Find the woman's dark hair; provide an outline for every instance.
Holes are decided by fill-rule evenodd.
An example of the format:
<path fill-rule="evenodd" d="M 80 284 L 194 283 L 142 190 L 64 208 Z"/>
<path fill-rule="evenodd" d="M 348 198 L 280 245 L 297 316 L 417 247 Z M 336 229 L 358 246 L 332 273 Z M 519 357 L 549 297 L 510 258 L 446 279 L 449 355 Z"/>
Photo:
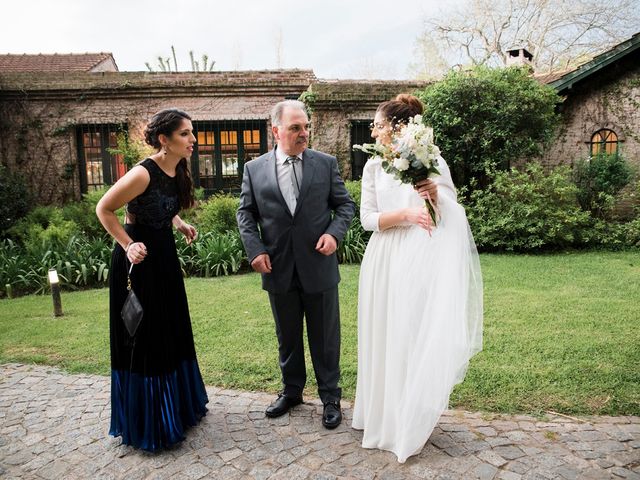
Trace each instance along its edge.
<path fill-rule="evenodd" d="M 396 127 L 399 124 L 404 124 L 408 122 L 410 118 L 423 113 L 423 103 L 416 97 L 409 94 L 399 94 L 392 100 L 381 103 L 378 107 L 377 111 L 381 113 L 387 120 L 391 122 L 392 127 Z"/>
<path fill-rule="evenodd" d="M 144 134 L 146 143 L 159 150 L 162 147 L 158 136 L 162 134 L 169 137 L 181 126 L 183 120 L 191 120 L 191 117 L 184 111 L 174 108 L 170 108 L 161 111 L 155 114 L 145 128 Z M 178 197 L 181 208 L 191 208 L 195 202 L 193 190 L 193 184 L 187 162 L 187 158 L 182 158 L 176 167 L 176 173 Z"/>

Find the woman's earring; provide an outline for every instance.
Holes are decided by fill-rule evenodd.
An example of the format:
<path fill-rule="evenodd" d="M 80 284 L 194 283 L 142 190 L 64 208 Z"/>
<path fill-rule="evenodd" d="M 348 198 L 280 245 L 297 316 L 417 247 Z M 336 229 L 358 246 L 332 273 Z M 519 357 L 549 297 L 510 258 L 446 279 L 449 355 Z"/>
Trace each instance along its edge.
<path fill-rule="evenodd" d="M 165 155 L 167 155 L 167 150 L 166 146 L 163 146 L 163 155 L 167 156 Z"/>

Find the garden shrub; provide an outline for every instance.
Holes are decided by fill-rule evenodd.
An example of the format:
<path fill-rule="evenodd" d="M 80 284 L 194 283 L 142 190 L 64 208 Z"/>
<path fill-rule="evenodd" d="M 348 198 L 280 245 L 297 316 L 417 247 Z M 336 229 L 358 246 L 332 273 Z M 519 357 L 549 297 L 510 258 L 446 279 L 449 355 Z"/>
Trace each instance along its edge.
<path fill-rule="evenodd" d="M 67 244 L 70 238 L 75 235 L 81 233 L 77 224 L 71 220 L 65 220 L 60 209 L 55 208 L 52 212 L 46 227 L 44 228 L 38 223 L 31 225 L 27 230 L 27 235 L 23 242 L 28 251 L 37 251 L 41 248 L 49 248 L 58 249 Z"/>
<path fill-rule="evenodd" d="M 47 275 L 49 268 L 57 268 L 62 288 L 71 289 L 106 286 L 107 282 L 112 246 L 112 242 L 105 236 L 94 239 L 73 235 L 64 244 L 59 237 L 55 240 L 46 239 L 39 243 L 34 243 L 28 250 L 9 239 L 0 242 L 0 291 L 2 296 L 6 295 L 6 285 L 10 285 L 14 296 L 29 293 L 44 293 L 49 288 Z"/>
<path fill-rule="evenodd" d="M 228 194 L 215 195 L 200 204 L 195 215 L 196 228 L 202 233 L 211 232 L 217 233 L 236 232 L 238 231 L 236 216 L 236 212 L 239 205 L 239 198 Z"/>
<path fill-rule="evenodd" d="M 189 272 L 205 277 L 228 275 L 233 273 L 237 273 L 241 267 L 245 255 L 238 233 L 229 231 L 223 234 L 212 232 L 205 232 L 197 241 L 187 248 L 182 249 L 183 260 L 183 264 Z"/>
<path fill-rule="evenodd" d="M 585 246 L 613 250 L 617 250 L 640 247 L 640 217 L 627 222 L 621 222 L 607 221 L 600 219 L 593 219 L 591 226 L 583 231 L 582 235 L 583 241 Z"/>
<path fill-rule="evenodd" d="M 610 155 L 602 154 L 576 161 L 573 168 L 573 177 L 578 189 L 577 199 L 580 205 L 585 211 L 589 211 L 595 218 L 610 219 L 613 210 L 616 202 L 615 196 L 632 180 L 633 171 L 621 155 L 614 154 Z"/>
<path fill-rule="evenodd" d="M 75 222 L 80 232 L 89 237 L 98 237 L 107 234 L 97 217 L 95 210 L 98 202 L 106 192 L 108 188 L 103 188 L 82 195 L 82 199 L 78 202 L 72 202 L 65 204 L 62 208 L 62 214 L 65 219 Z M 122 221 L 124 211 L 124 207 L 115 212 Z"/>
<path fill-rule="evenodd" d="M 5 238 L 7 230 L 11 228 L 16 222 L 28 213 L 30 204 L 30 195 L 23 177 L 10 172 L 5 167 L 0 164 L 0 238 Z"/>
<path fill-rule="evenodd" d="M 590 225 L 590 219 L 588 213 L 581 210 L 577 201 L 577 188 L 571 179 L 568 167 L 559 167 L 546 174 L 539 163 L 529 163 L 522 172 L 515 169 L 497 174 L 492 184 L 484 190 L 472 191 L 467 210 L 469 220 L 478 248 L 485 250 L 528 251 L 535 250 L 565 248 L 580 244 L 582 230 Z"/>

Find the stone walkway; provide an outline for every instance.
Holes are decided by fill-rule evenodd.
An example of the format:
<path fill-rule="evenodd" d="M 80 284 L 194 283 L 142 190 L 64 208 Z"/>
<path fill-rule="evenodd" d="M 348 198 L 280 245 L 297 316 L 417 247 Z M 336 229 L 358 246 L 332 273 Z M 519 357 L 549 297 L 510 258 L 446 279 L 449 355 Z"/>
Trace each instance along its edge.
<path fill-rule="evenodd" d="M 425 479 L 602 479 L 617 478 L 640 479 L 640 417 L 592 417 L 577 419 L 553 414 L 542 420 L 527 416 L 501 416 L 455 411 L 446 412 L 421 454 L 400 465 L 391 453 L 360 448 L 361 433 L 350 428 L 351 407 L 344 404 L 345 421 L 337 430 L 327 431 L 320 424 L 321 404 L 316 400 L 292 409 L 291 414 L 272 420 L 264 417 L 264 409 L 272 399 L 272 395 L 208 388 L 209 412 L 200 425 L 189 431 L 187 440 L 169 451 L 157 454 L 144 453 L 119 444 L 119 440 L 109 437 L 109 378 L 95 375 L 71 375 L 50 367 L 9 364 L 0 366 L 0 477 L 32 479 L 254 479 Z"/>

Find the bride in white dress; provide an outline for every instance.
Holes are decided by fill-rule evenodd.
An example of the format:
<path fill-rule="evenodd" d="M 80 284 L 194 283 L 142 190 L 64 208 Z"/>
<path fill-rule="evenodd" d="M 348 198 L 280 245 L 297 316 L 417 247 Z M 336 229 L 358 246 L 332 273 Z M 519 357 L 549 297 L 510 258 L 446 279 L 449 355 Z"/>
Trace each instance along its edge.
<path fill-rule="evenodd" d="M 422 184 L 418 193 L 412 186 L 400 183 L 382 169 L 380 158 L 372 158 L 365 165 L 362 178 L 361 223 L 365 229 L 373 231 L 361 265 L 358 307 L 358 361 L 357 386 L 352 427 L 363 431 L 363 448 L 377 448 L 393 452 L 401 463 L 421 451 L 448 402 L 453 387 L 463 380 L 470 358 L 482 348 L 482 282 L 478 256 L 463 207 L 457 203 L 457 196 L 446 161 L 439 157 L 440 175 Z M 391 142 L 392 127 L 423 111 L 419 99 L 410 95 L 399 95 L 396 99 L 380 105 L 376 114 L 372 136 L 379 142 Z M 428 190 L 436 200 L 440 216 L 437 227 L 430 230 L 423 197 Z"/>

